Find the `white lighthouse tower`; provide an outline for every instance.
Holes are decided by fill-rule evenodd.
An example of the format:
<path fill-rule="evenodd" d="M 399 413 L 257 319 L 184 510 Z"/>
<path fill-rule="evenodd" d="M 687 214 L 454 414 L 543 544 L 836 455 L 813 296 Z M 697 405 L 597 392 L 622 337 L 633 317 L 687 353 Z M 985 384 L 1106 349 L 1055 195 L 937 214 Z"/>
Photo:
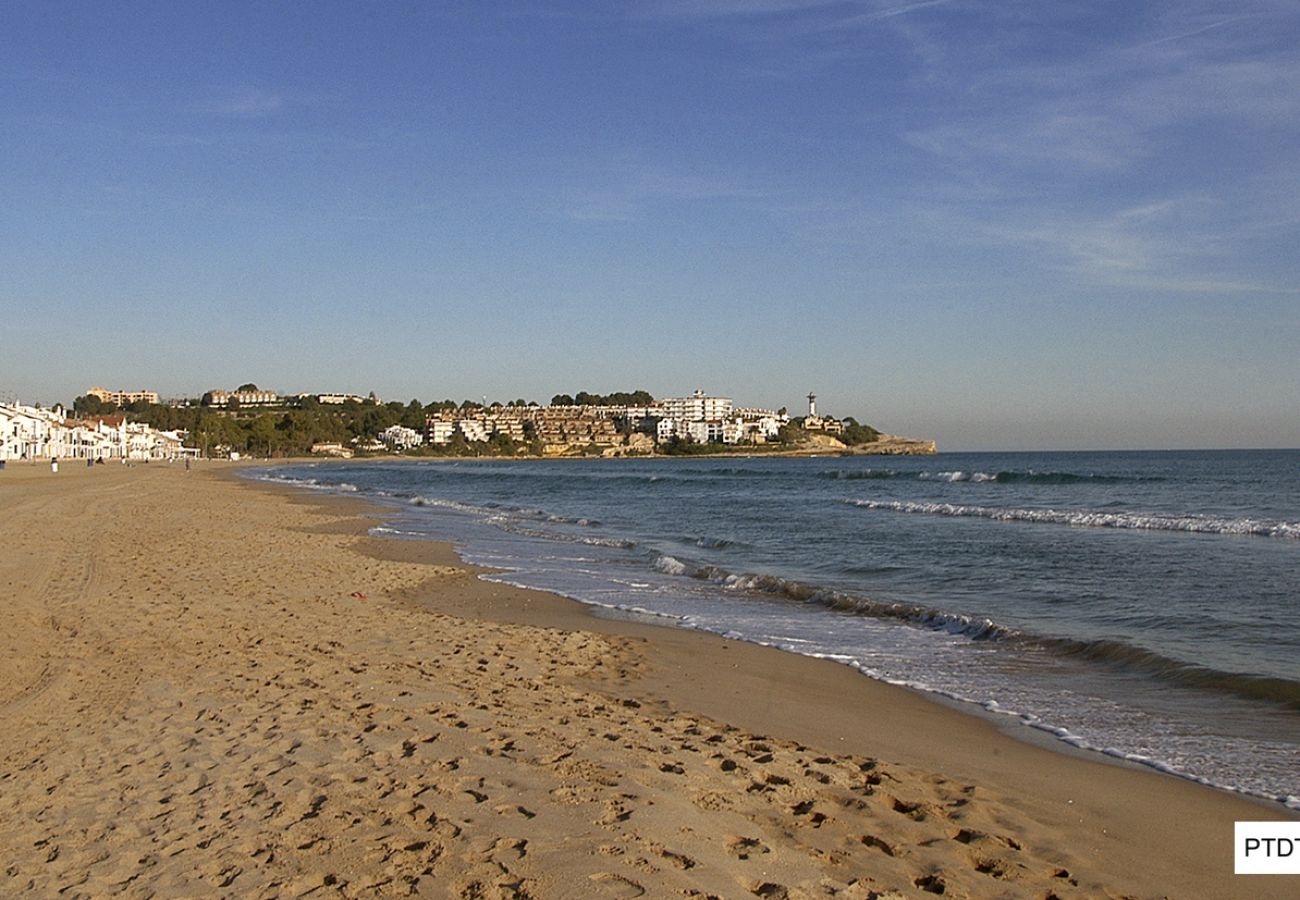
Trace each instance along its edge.
<path fill-rule="evenodd" d="M 816 395 L 810 392 L 807 396 L 808 402 L 808 417 L 815 419 L 817 415 L 816 410 Z"/>

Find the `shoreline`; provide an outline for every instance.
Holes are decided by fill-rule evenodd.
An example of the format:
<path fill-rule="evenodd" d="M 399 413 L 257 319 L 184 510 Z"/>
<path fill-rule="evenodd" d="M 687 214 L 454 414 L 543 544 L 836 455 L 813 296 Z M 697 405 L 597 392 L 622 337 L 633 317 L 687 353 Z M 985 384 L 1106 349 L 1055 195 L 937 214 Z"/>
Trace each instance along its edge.
<path fill-rule="evenodd" d="M 1162 763 L 1136 760 L 1064 740 L 1050 725 L 1039 729 L 1025 722 L 1018 713 L 999 713 L 988 710 L 976 702 L 942 693 L 882 680 L 841 662 L 742 638 L 728 637 L 713 631 L 685 627 L 666 619 L 660 622 L 654 614 L 639 615 L 634 611 L 592 604 L 541 588 L 523 587 L 506 582 L 486 582 L 513 591 L 546 595 L 562 604 L 571 605 L 574 614 L 587 620 L 583 630 L 602 631 L 601 623 L 610 622 L 609 631 L 618 634 L 633 633 L 640 635 L 644 629 L 685 633 L 725 642 L 724 647 L 738 644 L 805 660 L 816 666 L 835 666 L 890 692 L 901 692 L 923 704 L 934 704 L 958 715 L 985 723 L 1007 738 L 1030 747 L 1097 764 L 1169 778 L 1240 800 L 1300 821 L 1300 810 L 1287 806 L 1281 799 L 1250 793 L 1163 768 Z M 380 543 L 364 551 L 378 558 L 402 561 L 436 559 L 441 563 L 457 565 L 477 577 L 509 573 L 505 570 L 467 563 L 452 541 L 390 535 L 370 535 L 367 527 L 365 537 Z M 400 505 L 390 505 L 371 497 L 352 497 L 326 489 L 321 492 L 325 497 L 359 504 L 367 518 L 382 519 L 385 510 L 400 510 Z M 314 492 L 299 486 L 256 481 L 271 491 L 312 497 Z M 404 542 L 429 547 L 410 554 L 388 546 Z M 539 624 L 535 619 L 502 619 L 523 624 Z M 622 625 L 636 630 L 623 631 Z"/>
<path fill-rule="evenodd" d="M 718 896 L 971 896 L 1174 896 L 1290 896 L 1300 879 L 1232 877 L 1233 819 L 1294 819 L 1281 810 L 1153 771 L 1032 746 L 977 718 L 833 663 L 688 630 L 603 618 L 560 596 L 483 581 L 446 544 L 368 537 L 376 507 L 368 501 L 249 481 L 226 466 L 161 467 L 0 475 L 7 517 L 0 571 L 17 599 L 13 626 L 2 639 L 0 705 L 12 727 L 0 743 L 0 849 L 12 862 L 0 881 L 4 891 L 75 896 L 117 892 L 363 895 L 419 889 L 434 896 L 627 896 L 697 891 Z"/>
<path fill-rule="evenodd" d="M 570 607 L 562 615 L 565 622 L 576 617 L 579 628 L 655 642 L 654 631 L 685 637 L 672 643 L 687 646 L 686 653 L 716 654 L 732 648 L 747 648 L 760 666 L 777 669 L 774 659 L 793 659 L 792 667 L 807 667 L 808 672 L 797 677 L 805 685 L 823 678 L 829 683 L 868 683 L 863 695 L 893 695 L 890 702 L 907 710 L 898 721 L 911 716 L 942 721 L 946 714 L 978 724 L 974 730 L 989 728 L 999 736 L 1026 749 L 1026 757 L 1041 753 L 1176 784 L 1194 793 L 1204 791 L 1240 806 L 1239 817 L 1253 809 L 1264 818 L 1300 821 L 1300 813 L 1278 800 L 1232 789 L 1094 749 L 1067 743 L 1051 732 L 1037 730 L 1008 715 L 995 714 L 971 702 L 876 679 L 839 662 L 668 623 L 651 622 L 543 590 L 490 581 L 505 592 L 543 595 L 554 605 Z M 443 564 L 453 560 L 477 577 L 502 571 L 465 562 L 450 542 L 388 536 L 370 536 L 367 530 L 367 539 L 375 544 L 364 552 L 386 559 L 434 559 Z M 368 498 L 352 498 L 326 490 L 320 494 L 290 485 L 255 483 L 274 493 L 283 492 L 307 502 L 354 502 L 367 509 L 367 518 L 382 519 L 382 510 L 399 508 Z M 471 610 L 473 615 L 509 623 L 553 625 L 558 615 L 553 606 L 541 615 L 507 612 L 503 601 Z M 1010 767 L 993 765 L 983 753 L 976 769 L 953 769 L 977 783 L 995 771 L 1010 773 Z M 909 743 L 909 760 L 936 767 L 950 761 L 946 753 L 924 754 Z M 799 717 L 791 739 L 806 740 L 811 736 L 827 737 L 821 727 L 809 727 L 810 718 Z M 765 715 L 749 723 L 757 730 L 780 732 L 781 725 Z M 677 679 L 655 684 L 668 693 L 689 691 L 689 685 Z M 708 703 L 711 713 L 719 713 L 726 705 L 710 694 Z M 1001 757 L 1002 748 L 989 749 L 988 757 Z M 689 641 L 701 641 L 702 650 L 689 649 Z M 537 604 L 524 598 L 524 609 Z M 925 714 L 928 705 L 938 710 Z"/>
<path fill-rule="evenodd" d="M 1042 718 L 1023 711 L 1035 707 L 1012 705 L 1002 708 L 991 702 L 988 708 L 970 690 L 920 679 L 905 680 L 898 674 L 891 680 L 865 668 L 861 658 L 836 654 L 837 647 L 821 645 L 822 655 L 812 654 L 797 641 L 782 639 L 780 631 L 768 632 L 750 627 L 750 623 L 730 620 L 685 624 L 675 612 L 661 605 L 649 604 L 651 610 L 661 610 L 663 614 L 641 609 L 633 597 L 630 606 L 609 605 L 615 602 L 597 592 L 586 591 L 591 602 L 583 601 L 584 592 L 580 590 L 572 597 L 568 597 L 562 582 L 552 579 L 550 585 L 526 577 L 521 580 L 513 575 L 511 569 L 477 568 L 477 572 L 489 577 L 495 582 L 546 591 L 555 591 L 576 603 L 590 615 L 602 619 L 629 620 L 667 628 L 680 628 L 718 635 L 760 646 L 770 646 L 782 652 L 797 654 L 847 667 L 859 675 L 908 692 L 966 715 L 984 720 L 1008 736 L 1025 743 L 1048 748 L 1056 752 L 1173 777 L 1246 799 L 1267 808 L 1278 808 L 1293 816 L 1300 815 L 1300 797 L 1293 790 L 1269 790 L 1280 784 L 1292 788 L 1294 779 L 1261 779 L 1258 773 L 1274 769 L 1254 770 L 1245 765 L 1217 771 L 1178 764 L 1188 758 L 1167 747 L 1150 749 L 1141 735 L 1127 735 L 1129 742 L 1117 741 L 1095 728 L 1075 730 L 1067 714 L 1056 719 L 1040 706 L 1036 711 Z M 400 517 L 411 494 L 387 495 L 385 490 L 379 490 L 377 495 L 363 488 L 360 494 L 347 493 L 357 489 L 350 485 L 331 488 L 327 482 L 317 485 L 317 476 L 298 474 L 295 479 L 275 482 L 278 487 L 366 499 Z M 416 526 L 414 531 L 382 536 L 416 540 L 455 540 L 456 529 L 444 533 L 454 537 L 423 536 L 426 528 Z M 1214 732 L 1214 708 L 1206 698 L 1199 722 Z M 1275 759 L 1267 760 L 1283 776 L 1290 768 L 1284 758 L 1275 754 Z M 570 505 L 566 509 L 569 516 L 592 515 L 587 509 Z M 457 495 L 461 502 L 474 502 L 472 497 Z M 593 518 L 605 519 L 608 515 L 597 510 Z M 661 550 L 665 553 L 681 554 L 677 549 Z M 1267 742 L 1268 736 L 1261 735 L 1255 739 Z M 529 506 L 543 505 L 535 498 Z M 458 562 L 469 567 L 463 556 Z M 276 475 L 261 475 L 274 481 Z M 731 570 L 737 572 L 751 571 L 742 568 Z M 709 575 L 711 579 L 720 580 L 721 576 Z M 1265 706 L 1262 710 L 1266 715 L 1270 710 Z M 357 481 L 364 485 L 372 482 Z"/>

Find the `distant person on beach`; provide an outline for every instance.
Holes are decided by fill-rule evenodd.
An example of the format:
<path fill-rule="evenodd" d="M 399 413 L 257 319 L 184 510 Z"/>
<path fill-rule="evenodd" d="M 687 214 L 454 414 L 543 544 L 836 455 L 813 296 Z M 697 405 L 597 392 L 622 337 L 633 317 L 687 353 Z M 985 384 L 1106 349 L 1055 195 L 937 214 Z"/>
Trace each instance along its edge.
<path fill-rule="evenodd" d="M 52 473 L 57 474 L 58 470 L 58 457 L 51 457 L 51 469 Z"/>

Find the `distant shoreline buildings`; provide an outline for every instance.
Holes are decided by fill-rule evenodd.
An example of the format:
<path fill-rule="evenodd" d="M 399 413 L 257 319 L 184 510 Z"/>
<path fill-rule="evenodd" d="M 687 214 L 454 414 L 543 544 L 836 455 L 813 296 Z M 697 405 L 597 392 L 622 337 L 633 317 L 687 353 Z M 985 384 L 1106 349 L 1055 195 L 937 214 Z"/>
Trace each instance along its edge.
<path fill-rule="evenodd" d="M 697 390 L 688 396 L 655 399 L 646 392 L 556 395 L 548 407 L 518 399 L 507 404 L 443 401 L 422 405 L 419 401 L 382 403 L 374 394 L 329 393 L 284 395 L 248 383 L 233 391 L 211 390 L 201 397 L 158 403 L 157 392 L 90 389 L 75 402 L 72 416 L 63 409 L 0 403 L 0 460 L 57 458 L 76 459 L 170 459 L 200 454 L 190 443 L 218 456 L 316 454 L 348 457 L 358 453 L 405 453 L 526 455 L 548 457 L 588 455 L 614 456 L 711 452 L 707 449 L 783 444 L 782 449 L 828 451 L 858 447 L 878 439 L 875 430 L 818 413 L 815 394 L 808 394 L 808 415 L 792 419 L 785 410 L 735 406 L 734 400 Z M 883 445 L 876 452 L 894 452 Z"/>
<path fill-rule="evenodd" d="M 518 441 L 540 442 L 543 455 L 562 455 L 574 447 L 625 448 L 627 452 L 652 452 L 656 446 L 676 439 L 729 445 L 775 441 L 789 418 L 784 411 L 752 408 L 736 408 L 730 398 L 709 396 L 699 389 L 688 397 L 662 399 L 641 405 L 569 404 L 541 406 L 500 406 L 447 409 L 426 419 L 425 440 L 436 447 L 451 444 L 458 434 L 468 443 L 488 441 L 499 436 Z"/>

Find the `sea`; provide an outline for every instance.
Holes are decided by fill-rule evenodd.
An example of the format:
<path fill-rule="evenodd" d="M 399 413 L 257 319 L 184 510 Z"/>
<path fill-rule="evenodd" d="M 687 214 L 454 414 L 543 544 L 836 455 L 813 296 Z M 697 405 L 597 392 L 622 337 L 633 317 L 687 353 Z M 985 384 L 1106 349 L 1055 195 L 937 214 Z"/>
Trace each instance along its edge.
<path fill-rule="evenodd" d="M 489 580 L 556 592 L 611 614 L 696 629 L 842 663 L 869 677 L 941 696 L 1032 733 L 1300 810 L 1300 449 L 1279 451 L 950 453 L 926 457 L 712 457 L 599 460 L 451 460 L 300 464 L 252 471 L 252 477 L 319 490 L 369 496 L 387 508 L 373 534 L 454 542 L 467 562 L 495 569 Z"/>

